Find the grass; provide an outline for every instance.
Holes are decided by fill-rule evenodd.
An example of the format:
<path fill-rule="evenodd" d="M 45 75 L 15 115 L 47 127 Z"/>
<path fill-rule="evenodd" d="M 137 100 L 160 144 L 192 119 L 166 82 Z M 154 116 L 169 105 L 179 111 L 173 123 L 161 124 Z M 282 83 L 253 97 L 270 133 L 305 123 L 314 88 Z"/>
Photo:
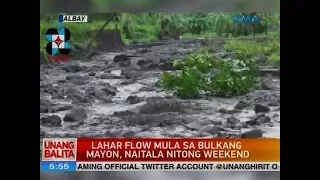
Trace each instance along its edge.
<path fill-rule="evenodd" d="M 124 40 L 124 43 L 128 45 L 129 44 L 133 42 L 145 42 L 156 41 L 158 38 L 158 31 L 159 33 L 158 27 L 157 27 L 150 25 L 137 25 L 133 27 L 131 27 L 127 33 L 124 31 L 121 32 Z"/>
<path fill-rule="evenodd" d="M 280 65 L 280 42 L 279 38 L 280 38 L 279 32 L 275 32 L 267 36 L 266 35 L 255 37 L 256 38 L 250 37 L 239 37 L 229 41 L 225 44 L 225 50 L 234 52 L 236 53 L 238 58 L 242 60 L 249 59 L 259 56 L 264 56 L 268 57 L 268 63 L 271 65 Z"/>

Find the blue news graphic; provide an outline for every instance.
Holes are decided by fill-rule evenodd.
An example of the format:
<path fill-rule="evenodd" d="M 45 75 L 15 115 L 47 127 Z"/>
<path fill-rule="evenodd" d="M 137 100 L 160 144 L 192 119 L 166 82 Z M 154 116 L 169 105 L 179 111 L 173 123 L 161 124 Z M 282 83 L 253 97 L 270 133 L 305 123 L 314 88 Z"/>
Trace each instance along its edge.
<path fill-rule="evenodd" d="M 76 171 L 76 162 L 74 161 L 64 161 L 66 162 L 58 161 L 51 161 L 45 162 L 47 161 L 42 161 L 41 164 L 41 170 L 44 172 L 72 172 Z"/>
<path fill-rule="evenodd" d="M 62 23 L 63 21 L 63 15 L 59 15 L 59 22 Z"/>
<path fill-rule="evenodd" d="M 49 42 L 46 47 L 46 52 L 49 54 L 53 56 L 56 56 L 60 54 L 62 55 L 66 55 L 70 53 L 71 51 L 71 46 L 69 42 L 68 41 L 71 37 L 71 33 L 69 29 L 65 28 L 58 29 L 56 28 L 49 28 L 46 33 L 46 37 Z"/>
<path fill-rule="evenodd" d="M 233 18 L 234 23 L 241 24 L 249 24 L 251 23 L 258 24 L 260 21 L 259 17 L 256 15 L 252 16 L 242 15 L 235 15 Z"/>

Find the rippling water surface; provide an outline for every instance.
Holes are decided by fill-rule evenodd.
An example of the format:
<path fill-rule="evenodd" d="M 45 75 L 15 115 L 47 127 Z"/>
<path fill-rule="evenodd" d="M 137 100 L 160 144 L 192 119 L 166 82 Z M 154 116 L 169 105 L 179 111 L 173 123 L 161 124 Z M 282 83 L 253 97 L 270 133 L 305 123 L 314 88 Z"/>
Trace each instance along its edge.
<path fill-rule="evenodd" d="M 73 89 L 76 95 L 86 98 L 86 91 L 93 87 L 100 92 L 100 86 L 106 86 L 106 83 L 117 88 L 117 94 L 111 99 L 113 103 L 107 103 L 95 100 L 90 107 L 87 107 L 89 117 L 84 123 L 74 124 L 62 121 L 62 125 L 58 127 L 47 126 L 40 124 L 41 130 L 46 133 L 41 135 L 43 137 L 82 137 L 86 136 L 99 137 L 105 137 L 107 131 L 109 134 L 117 132 L 118 137 L 130 131 L 136 137 L 203 137 L 212 138 L 216 134 L 204 133 L 199 133 L 203 127 L 209 125 L 202 122 L 208 122 L 220 120 L 224 122 L 231 115 L 218 112 L 220 108 L 232 109 L 238 101 L 237 97 L 225 99 L 219 98 L 214 98 L 202 100 L 190 100 L 188 103 L 193 106 L 196 113 L 191 114 L 181 113 L 173 113 L 171 119 L 177 119 L 177 124 L 174 128 L 160 127 L 156 127 L 152 122 L 145 124 L 151 128 L 140 128 L 138 124 L 134 126 L 126 125 L 126 119 L 119 121 L 121 118 L 113 116 L 116 111 L 121 111 L 134 110 L 147 103 L 146 99 L 153 97 L 161 97 L 165 103 L 169 101 L 166 92 L 157 90 L 155 85 L 162 73 L 158 70 L 141 72 L 141 75 L 135 75 L 132 70 L 132 79 L 138 79 L 133 82 L 129 82 L 124 78 L 108 79 L 99 78 L 101 74 L 104 74 L 106 62 L 113 60 L 115 54 L 105 54 L 101 60 L 98 59 L 94 61 L 70 64 L 66 64 L 65 66 L 43 67 L 41 72 L 46 77 L 45 80 L 40 80 L 42 92 L 39 97 L 60 105 L 67 104 L 73 105 L 71 99 L 60 98 L 51 98 L 55 92 L 66 92 Z M 280 172 L 159 172 L 153 171 L 151 172 L 84 172 L 62 173 L 46 173 L 40 172 L 40 179 L 43 180 L 275 180 L 280 179 Z M 280 107 L 271 107 L 271 111 L 265 115 L 271 117 L 272 124 L 266 124 L 259 127 L 264 133 L 262 137 L 280 138 Z M 157 56 L 168 55 L 169 51 L 176 55 L 176 49 L 186 46 L 185 42 L 161 47 L 150 48 L 152 57 L 161 58 Z M 273 91 L 262 91 L 252 95 L 253 101 L 261 101 L 270 97 L 272 101 L 279 96 L 279 90 Z M 251 107 L 233 115 L 243 122 L 252 119 L 255 114 Z M 127 103 L 126 99 L 132 95 L 143 98 L 143 102 L 132 104 Z M 185 124 L 181 125 L 179 119 L 184 119 L 188 120 L 188 118 L 199 123 L 189 123 L 193 130 L 186 128 Z M 68 111 L 61 111 L 53 113 L 41 113 L 40 117 L 54 114 L 58 116 L 62 119 Z M 79 81 L 66 80 L 68 76 L 75 76 L 88 82 L 78 85 Z M 63 69 L 67 66 L 80 68 L 81 72 L 67 72 Z M 110 68 L 112 74 L 119 75 L 123 72 L 131 72 L 126 69 L 117 70 Z M 252 129 L 253 127 L 243 128 L 234 132 L 240 134 Z M 231 129 L 221 124 L 227 133 L 233 129 Z M 95 72 L 95 76 L 89 76 L 87 72 Z M 141 88 L 152 88 L 152 90 L 141 90 Z M 159 114 L 163 113 L 154 111 L 152 114 Z M 142 55 L 151 60 L 148 55 Z M 273 82 L 279 86 L 280 82 Z M 193 47 L 198 44 L 189 44 Z M 64 96 L 69 95 L 65 93 Z"/>

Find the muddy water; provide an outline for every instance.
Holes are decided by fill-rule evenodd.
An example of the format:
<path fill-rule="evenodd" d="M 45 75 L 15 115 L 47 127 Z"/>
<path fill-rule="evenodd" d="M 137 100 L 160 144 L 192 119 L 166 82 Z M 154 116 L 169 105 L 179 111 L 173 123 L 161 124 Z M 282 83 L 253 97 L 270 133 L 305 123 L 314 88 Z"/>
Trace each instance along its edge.
<path fill-rule="evenodd" d="M 280 138 L 280 80 L 273 79 L 272 83 L 275 88 L 271 90 L 259 90 L 242 97 L 227 98 L 207 97 L 196 100 L 176 100 L 171 94 L 160 89 L 155 86 L 163 72 L 157 68 L 150 70 L 146 70 L 141 66 L 137 64 L 136 60 L 132 60 L 130 67 L 119 67 L 113 61 L 116 53 L 106 53 L 89 62 L 74 61 L 70 63 L 61 65 L 41 66 L 40 71 L 43 77 L 40 81 L 40 98 L 50 101 L 49 109 L 56 105 L 65 106 L 84 107 L 87 115 L 85 122 L 64 122 L 63 117 L 71 111 L 71 109 L 60 111 L 40 113 L 40 118 L 52 115 L 58 115 L 62 120 L 61 126 L 52 126 L 40 122 L 40 140 L 44 137 L 185 137 L 198 138 L 196 137 L 215 138 L 221 133 L 227 136 L 240 135 L 253 129 L 261 129 L 263 133 L 262 137 Z M 271 172 L 256 173 L 246 172 L 187 172 L 183 173 L 179 172 L 103 172 L 99 173 L 89 172 L 78 172 L 76 173 L 62 173 L 50 174 L 40 173 L 40 178 L 51 180 L 61 179 L 80 180 L 157 180 L 210 180 L 216 178 L 221 180 L 226 179 L 248 180 L 279 179 L 281 173 Z M 172 57 L 177 54 L 181 54 L 198 48 L 200 44 L 173 43 L 173 44 L 156 47 L 149 47 L 145 53 L 137 54 L 153 64 L 158 64 L 163 56 Z M 254 118 L 255 113 L 252 107 L 253 103 L 265 104 L 271 110 L 263 115 L 271 118 L 270 122 L 264 124 L 235 128 L 226 122 L 229 117 L 233 116 L 243 123 Z M 115 95 L 103 97 L 108 99 L 108 103 L 96 95 L 92 100 L 79 103 L 88 97 L 88 90 L 93 89 L 97 91 L 110 86 L 117 89 Z M 232 110 L 243 99 L 247 102 L 247 106 L 235 114 L 221 113 L 221 108 Z M 140 102 L 128 103 L 127 98 L 131 95 L 140 98 Z M 221 126 L 224 131 L 219 133 L 209 128 L 215 126 Z M 133 49 L 122 52 L 125 53 L 140 52 L 141 49 Z M 124 73 L 129 73 L 129 78 L 122 78 Z M 76 80 L 69 80 L 69 76 L 77 76 Z M 111 77 L 105 78 L 100 76 L 107 73 Z M 123 116 L 116 115 L 119 111 Z M 128 112 L 134 113 L 135 118 Z M 92 72 L 95 75 L 87 75 Z M 148 98 L 157 98 L 151 100 Z"/>
<path fill-rule="evenodd" d="M 158 89 L 147 91 L 142 91 L 139 89 L 146 87 L 152 87 L 159 79 L 161 72 L 156 70 L 155 71 L 142 73 L 142 79 L 130 84 L 121 84 L 126 80 L 122 79 L 101 79 L 97 78 L 91 79 L 89 83 L 82 86 L 75 86 L 71 84 L 63 84 L 67 87 L 77 89 L 81 92 L 83 92 L 90 87 L 99 86 L 99 84 L 107 83 L 117 88 L 117 92 L 115 96 L 111 97 L 112 103 L 103 103 L 96 101 L 86 108 L 88 110 L 88 114 L 93 119 L 88 119 L 83 126 L 77 127 L 75 131 L 72 131 L 68 128 L 75 125 L 71 123 L 65 123 L 62 121 L 62 127 L 53 127 L 41 126 L 46 131 L 47 137 L 65 137 L 67 133 L 69 136 L 82 136 L 91 135 L 97 137 L 103 137 L 104 131 L 110 128 L 111 132 L 113 128 L 131 131 L 139 128 L 131 126 L 123 127 L 111 127 L 103 123 L 98 126 L 90 127 L 90 123 L 94 123 L 94 118 L 98 118 L 102 115 L 113 117 L 112 115 L 116 112 L 135 110 L 146 104 L 148 102 L 144 101 L 134 104 L 129 104 L 125 101 L 128 97 L 134 95 L 145 99 L 155 97 L 160 97 L 165 98 L 172 95 Z M 236 105 L 239 100 L 239 97 L 231 98 L 225 98 L 211 97 L 211 98 L 196 100 L 188 100 L 189 103 L 207 110 L 199 111 L 193 114 L 179 114 L 176 116 L 186 116 L 189 118 L 205 121 L 225 121 L 226 118 L 231 116 L 219 113 L 217 112 L 220 108 L 231 109 Z M 277 107 L 270 107 L 271 111 L 265 115 L 273 118 L 274 123 L 270 128 L 269 124 L 262 125 L 258 127 L 264 131 L 263 137 L 280 138 L 280 112 Z M 188 137 L 194 137 L 196 136 L 193 131 L 189 131 L 176 125 L 176 128 L 172 128 L 168 129 L 164 128 L 153 127 L 154 130 L 150 132 L 138 132 L 135 137 L 145 137 L 148 133 L 148 137 L 167 137 L 162 133 L 177 134 L 178 131 L 181 136 Z M 76 74 L 84 77 L 88 74 L 84 72 L 72 73 L 57 73 L 60 68 L 54 68 L 50 70 L 48 82 L 52 84 L 55 88 L 61 86 L 57 82 L 66 78 L 66 76 Z M 251 119 L 255 114 L 253 110 L 249 108 L 239 113 L 232 115 L 237 118 L 242 122 L 244 122 Z M 48 99 L 52 102 L 58 104 L 68 104 L 72 105 L 72 101 L 68 99 L 51 99 L 50 95 L 42 96 L 42 98 Z M 63 118 L 68 111 L 59 111 L 61 112 L 41 114 L 40 116 L 47 115 L 57 115 Z M 252 127 L 238 129 L 239 134 L 253 129 Z M 114 70 L 110 72 L 115 75 L 119 75 L 122 70 Z M 279 92 L 260 91 L 265 97 L 265 95 Z M 90 67 L 91 63 L 81 63 L 82 66 Z M 96 71 L 96 77 L 99 77 L 104 72 Z M 103 66 L 105 64 L 97 61 L 95 65 L 99 65 Z M 279 85 L 281 81 L 274 80 L 275 84 Z"/>

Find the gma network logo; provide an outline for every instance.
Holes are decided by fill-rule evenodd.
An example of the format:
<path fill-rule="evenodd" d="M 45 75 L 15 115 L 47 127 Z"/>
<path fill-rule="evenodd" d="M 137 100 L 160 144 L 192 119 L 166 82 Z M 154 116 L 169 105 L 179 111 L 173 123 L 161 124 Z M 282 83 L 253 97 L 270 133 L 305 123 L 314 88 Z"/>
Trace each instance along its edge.
<path fill-rule="evenodd" d="M 262 15 L 258 16 L 256 11 L 251 12 L 249 15 L 248 15 L 244 13 L 242 13 L 239 15 L 237 15 L 233 16 L 233 19 L 234 23 L 241 24 L 252 24 L 250 23 L 256 24 L 260 23 L 260 18 L 261 20 Z"/>
<path fill-rule="evenodd" d="M 46 32 L 46 39 L 48 40 L 48 44 L 46 46 L 46 51 L 48 54 L 48 60 L 55 61 L 66 61 L 70 60 L 70 57 L 68 55 L 71 51 L 71 44 L 67 41 L 69 41 L 71 37 L 71 33 L 69 29 L 65 28 L 59 28 L 61 29 L 53 28 L 49 28 Z"/>

